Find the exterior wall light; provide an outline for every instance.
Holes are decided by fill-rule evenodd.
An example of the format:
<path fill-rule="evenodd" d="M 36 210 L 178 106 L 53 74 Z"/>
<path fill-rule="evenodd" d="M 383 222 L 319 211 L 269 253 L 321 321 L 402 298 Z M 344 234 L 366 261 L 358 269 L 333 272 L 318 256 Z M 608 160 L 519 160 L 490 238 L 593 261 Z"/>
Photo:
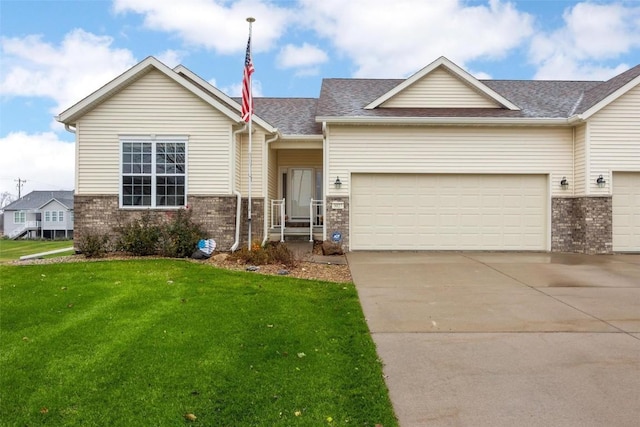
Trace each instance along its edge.
<path fill-rule="evenodd" d="M 560 182 L 560 184 L 562 189 L 565 190 L 569 188 L 569 183 L 565 176 L 564 176 Z"/>
<path fill-rule="evenodd" d="M 606 181 L 603 177 L 603 175 L 599 175 L 599 176 L 596 181 L 597 185 L 599 188 L 603 188 L 605 186 L 606 182 Z"/>
<path fill-rule="evenodd" d="M 340 189 L 342 185 L 342 183 L 339 177 L 339 176 L 335 179 L 334 185 L 336 189 Z"/>

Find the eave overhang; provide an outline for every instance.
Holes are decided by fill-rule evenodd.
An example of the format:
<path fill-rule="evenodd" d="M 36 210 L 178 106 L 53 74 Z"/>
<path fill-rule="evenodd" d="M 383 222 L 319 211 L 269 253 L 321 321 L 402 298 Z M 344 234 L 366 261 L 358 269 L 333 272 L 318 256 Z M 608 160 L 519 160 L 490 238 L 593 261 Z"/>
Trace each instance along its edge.
<path fill-rule="evenodd" d="M 484 118 L 462 117 L 386 117 L 382 118 L 378 117 L 342 116 L 316 116 L 316 122 L 331 124 L 352 124 L 375 125 L 453 125 L 476 126 L 488 126 L 492 125 L 507 126 L 568 126 L 577 121 L 582 120 L 579 118 L 572 120 L 565 118 L 502 118 L 496 117 Z"/>

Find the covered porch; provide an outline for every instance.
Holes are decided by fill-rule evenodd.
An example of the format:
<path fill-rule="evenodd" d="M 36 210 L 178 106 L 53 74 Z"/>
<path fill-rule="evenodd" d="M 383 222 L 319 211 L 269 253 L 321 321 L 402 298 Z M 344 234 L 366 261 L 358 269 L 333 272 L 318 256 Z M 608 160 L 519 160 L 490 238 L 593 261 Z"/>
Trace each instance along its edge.
<path fill-rule="evenodd" d="M 323 158 L 322 141 L 315 138 L 313 140 L 299 141 L 279 141 L 272 144 L 269 148 L 269 191 L 268 210 L 269 240 L 274 241 L 309 240 L 324 240 L 324 220 L 325 216 Z"/>

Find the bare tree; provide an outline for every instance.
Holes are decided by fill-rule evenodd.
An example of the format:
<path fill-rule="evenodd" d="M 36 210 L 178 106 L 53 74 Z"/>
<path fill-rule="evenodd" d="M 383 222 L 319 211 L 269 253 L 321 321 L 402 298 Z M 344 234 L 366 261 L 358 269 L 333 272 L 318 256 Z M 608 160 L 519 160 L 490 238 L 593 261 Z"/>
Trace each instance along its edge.
<path fill-rule="evenodd" d="M 15 196 L 7 191 L 5 191 L 0 193 L 0 210 L 1 210 L 6 206 L 16 200 Z"/>

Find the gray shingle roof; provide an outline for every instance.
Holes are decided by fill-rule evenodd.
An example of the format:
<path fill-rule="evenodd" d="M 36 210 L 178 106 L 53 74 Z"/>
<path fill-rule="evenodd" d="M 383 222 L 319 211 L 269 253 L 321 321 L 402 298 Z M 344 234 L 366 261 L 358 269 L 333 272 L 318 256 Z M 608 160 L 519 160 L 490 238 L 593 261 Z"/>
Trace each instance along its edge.
<path fill-rule="evenodd" d="M 571 115 L 584 92 L 597 86 L 603 82 L 545 81 L 483 80 L 481 82 L 521 108 L 521 111 L 513 111 L 506 109 L 464 108 L 380 108 L 369 110 L 363 109 L 366 105 L 392 89 L 403 81 L 395 79 L 324 79 L 317 111 L 317 116 L 388 117 L 509 117 L 566 118 Z"/>
<path fill-rule="evenodd" d="M 565 119 L 587 110 L 632 80 L 640 75 L 640 64 L 607 81 L 486 80 L 479 81 L 519 107 L 521 111 L 515 111 L 504 108 L 387 108 L 365 109 L 364 107 L 405 81 L 401 79 L 352 79 L 332 78 L 323 80 L 319 98 L 254 98 L 256 114 L 280 131 L 284 135 L 322 135 L 321 124 L 316 122 L 316 117 L 360 117 L 364 118 L 409 117 L 513 118 Z M 240 98 L 232 98 L 236 102 L 241 103 Z"/>
<path fill-rule="evenodd" d="M 583 98 L 576 111 L 578 113 L 582 113 L 595 105 L 602 100 L 640 75 L 640 64 L 616 76 L 611 79 L 596 86 L 586 91 Z"/>
<path fill-rule="evenodd" d="M 33 191 L 12 203 L 4 207 L 4 211 L 9 211 L 38 209 L 53 199 L 55 199 L 70 209 L 73 209 L 74 203 L 74 190 L 69 191 Z"/>
<path fill-rule="evenodd" d="M 322 128 L 321 124 L 315 122 L 316 111 L 318 99 L 312 98 L 254 98 L 255 107 L 255 111 L 257 115 L 278 129 L 283 135 L 322 135 Z"/>

